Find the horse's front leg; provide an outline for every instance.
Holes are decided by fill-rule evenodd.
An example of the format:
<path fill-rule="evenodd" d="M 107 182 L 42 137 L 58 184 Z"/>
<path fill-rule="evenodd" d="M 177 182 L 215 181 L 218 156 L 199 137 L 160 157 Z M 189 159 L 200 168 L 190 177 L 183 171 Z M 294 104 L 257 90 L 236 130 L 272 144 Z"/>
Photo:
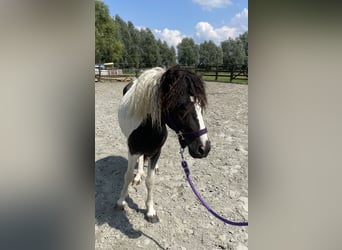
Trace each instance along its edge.
<path fill-rule="evenodd" d="M 125 200 L 128 194 L 128 188 L 134 176 L 134 168 L 137 161 L 140 155 L 131 155 L 129 152 L 128 155 L 128 164 L 124 179 L 124 184 L 121 193 L 120 197 L 116 204 L 116 209 L 124 209 L 125 204 L 126 206 L 126 202 Z"/>
<path fill-rule="evenodd" d="M 155 172 L 155 168 L 160 155 L 160 150 L 159 152 L 148 160 L 148 167 L 146 181 L 145 181 L 147 189 L 147 195 L 146 206 L 147 210 L 146 217 L 147 221 L 154 223 L 159 222 L 159 219 L 154 208 L 153 195 L 154 184 Z"/>

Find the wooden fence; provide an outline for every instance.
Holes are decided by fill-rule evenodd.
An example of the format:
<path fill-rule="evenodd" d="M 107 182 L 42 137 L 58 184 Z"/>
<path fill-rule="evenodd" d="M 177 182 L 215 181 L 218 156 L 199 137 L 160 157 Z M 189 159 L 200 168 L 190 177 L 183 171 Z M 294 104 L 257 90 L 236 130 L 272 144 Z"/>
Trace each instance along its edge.
<path fill-rule="evenodd" d="M 248 81 L 248 67 L 240 66 L 239 66 L 234 69 L 228 69 L 227 67 L 217 66 L 212 66 L 208 67 L 185 67 L 188 69 L 192 70 L 201 75 L 207 80 L 218 81 L 225 81 L 232 82 L 233 80 L 242 81 L 247 83 Z"/>
<path fill-rule="evenodd" d="M 102 69 L 99 67 L 95 67 L 95 81 L 107 80 L 124 81 L 129 81 L 135 78 L 131 75 L 129 74 L 124 74 L 122 69 L 113 69 L 115 68 L 109 69 Z"/>
<path fill-rule="evenodd" d="M 248 67 L 242 66 L 237 67 L 234 69 L 227 69 L 227 67 L 218 66 L 202 67 L 198 67 L 180 66 L 193 71 L 201 75 L 204 80 L 208 81 L 237 82 L 244 83 L 248 83 Z M 124 69 L 126 70 L 118 69 L 105 69 L 95 68 L 95 81 L 100 81 L 101 79 L 106 80 L 129 81 L 139 76 L 143 69 Z"/>

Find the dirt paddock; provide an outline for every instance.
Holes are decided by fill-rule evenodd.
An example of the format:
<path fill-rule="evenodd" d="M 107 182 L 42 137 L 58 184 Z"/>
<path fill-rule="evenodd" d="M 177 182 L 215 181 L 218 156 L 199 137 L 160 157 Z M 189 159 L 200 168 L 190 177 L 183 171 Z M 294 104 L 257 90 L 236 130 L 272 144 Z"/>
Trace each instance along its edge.
<path fill-rule="evenodd" d="M 120 194 L 127 165 L 127 149 L 125 137 L 120 130 L 117 119 L 117 109 L 122 93 L 123 87 L 128 83 L 118 82 L 96 82 L 95 87 L 95 127 L 96 167 L 95 171 L 96 199 L 95 249 L 168 249 L 172 250 L 227 249 L 248 249 L 248 227 L 236 227 L 225 224 L 214 217 L 202 206 L 193 193 L 185 178 L 180 162 L 179 145 L 176 136 L 173 131 L 169 130 L 169 136 L 162 150 L 159 162 L 159 173 L 155 179 L 154 203 L 160 222 L 155 224 L 148 223 L 144 218 L 145 209 L 146 189 L 144 182 L 139 185 L 136 192 L 132 187 L 129 188 L 128 207 L 123 211 L 114 211 L 114 205 Z M 213 209 L 227 219 L 239 221 L 248 220 L 248 86 L 234 84 L 207 82 L 208 107 L 204 115 L 205 122 L 208 129 L 208 135 L 211 142 L 211 151 L 206 159 L 191 159 L 186 148 L 185 157 L 189 165 L 193 182 L 200 194 Z"/>

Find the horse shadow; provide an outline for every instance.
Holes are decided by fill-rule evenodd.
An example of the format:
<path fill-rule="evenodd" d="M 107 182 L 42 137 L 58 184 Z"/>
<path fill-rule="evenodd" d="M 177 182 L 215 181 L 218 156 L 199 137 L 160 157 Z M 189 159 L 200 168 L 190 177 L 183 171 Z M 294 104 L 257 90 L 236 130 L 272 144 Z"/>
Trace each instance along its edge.
<path fill-rule="evenodd" d="M 116 201 L 120 198 L 120 193 L 124 183 L 124 176 L 127 169 L 127 159 L 120 156 L 108 156 L 108 157 L 98 160 L 95 165 L 95 214 L 96 224 L 100 225 L 106 223 L 111 227 L 115 228 L 130 238 L 137 238 L 144 236 L 153 241 L 160 249 L 164 249 L 156 239 L 139 230 L 134 229 L 128 218 L 125 210 L 115 210 Z M 128 196 L 126 200 L 128 207 L 135 210 L 137 212 L 145 214 L 147 209 L 142 209 Z"/>
<path fill-rule="evenodd" d="M 129 221 L 125 210 L 116 210 L 115 207 L 116 201 L 119 199 L 120 193 L 124 183 L 124 176 L 127 169 L 127 159 L 120 156 L 110 156 L 96 161 L 95 168 L 95 215 L 96 223 L 100 225 L 106 223 L 110 226 L 119 230 L 130 238 L 137 238 L 144 234 L 141 231 L 135 230 Z M 128 196 L 126 199 L 128 206 L 138 212 L 145 213 L 145 209 L 140 209 L 137 204 L 134 203 L 132 199 Z"/>

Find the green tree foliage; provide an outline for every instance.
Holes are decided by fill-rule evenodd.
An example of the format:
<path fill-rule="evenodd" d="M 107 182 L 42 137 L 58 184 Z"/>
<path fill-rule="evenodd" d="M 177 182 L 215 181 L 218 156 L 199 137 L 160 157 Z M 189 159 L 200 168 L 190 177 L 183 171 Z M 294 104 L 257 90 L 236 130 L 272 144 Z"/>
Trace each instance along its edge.
<path fill-rule="evenodd" d="M 164 41 L 163 43 L 159 38 L 157 42 L 159 48 L 161 59 L 161 65 L 167 67 L 168 67 L 176 63 L 176 53 L 174 47 L 169 48 L 166 42 Z"/>
<path fill-rule="evenodd" d="M 109 10 L 108 6 L 101 1 L 96 0 L 95 3 L 95 63 L 106 62 L 118 62 L 122 56 L 123 48 L 122 43 L 118 39 L 118 30 L 113 20 L 109 14 Z"/>
<path fill-rule="evenodd" d="M 249 76 L 248 75 L 248 31 L 244 33 L 239 36 L 239 38 L 241 41 L 243 45 L 245 53 L 245 57 L 244 64 L 242 67 L 242 70 L 244 74 L 245 75 Z"/>
<path fill-rule="evenodd" d="M 243 43 L 239 40 L 234 40 L 230 38 L 227 40 L 222 42 L 221 45 L 223 53 L 223 64 L 227 66 L 232 65 L 241 65 L 244 63 L 246 55 L 244 50 Z"/>
<path fill-rule="evenodd" d="M 129 54 L 128 67 L 134 67 L 139 68 L 141 63 L 141 50 L 140 46 L 141 42 L 140 34 L 139 30 L 135 28 L 132 22 L 128 21 L 127 26 L 128 26 L 128 30 L 131 38 L 131 47 L 130 45 L 129 50 L 128 54 Z"/>
<path fill-rule="evenodd" d="M 117 15 L 116 14 L 114 21 L 114 22 L 118 28 L 118 37 L 119 41 L 123 44 L 123 51 L 122 56 L 120 60 L 120 62 L 123 66 L 124 67 L 132 63 L 131 53 L 130 55 L 130 53 L 132 49 L 133 43 L 130 32 L 129 33 L 128 25 Z"/>
<path fill-rule="evenodd" d="M 237 75 L 241 74 L 241 70 L 242 71 L 247 60 L 246 52 L 244 46 L 243 42 L 240 38 L 234 39 L 229 38 L 228 40 L 222 42 L 221 45 L 223 53 L 223 66 L 229 70 L 230 72 L 230 81 L 232 81 Z M 236 70 L 240 70 L 239 74 L 235 74 Z"/>
<path fill-rule="evenodd" d="M 223 59 L 223 55 L 221 47 L 217 46 L 213 41 L 205 41 L 199 45 L 199 66 L 204 67 L 217 66 L 222 65 Z"/>
<path fill-rule="evenodd" d="M 139 30 L 135 28 L 132 22 L 128 21 L 127 23 L 121 19 L 118 15 L 116 15 L 114 21 L 118 28 L 119 32 L 118 38 L 123 45 L 123 53 L 120 59 L 119 63 L 120 67 L 125 68 L 134 67 L 139 68 L 142 64 L 141 34 Z"/>
<path fill-rule="evenodd" d="M 161 57 L 159 48 L 156 40 L 152 32 L 149 28 L 145 28 L 147 29 L 141 29 L 140 34 L 140 38 L 141 38 L 140 42 L 141 56 L 141 66 L 144 67 L 149 67 L 160 66 L 161 64 Z"/>
<path fill-rule="evenodd" d="M 245 54 L 245 59 L 244 64 L 247 65 L 248 65 L 248 31 L 246 31 L 246 32 L 240 35 L 239 38 L 239 39 L 242 43 L 244 48 Z"/>
<path fill-rule="evenodd" d="M 129 21 L 126 23 L 117 15 L 115 18 L 115 23 L 119 28 L 119 35 L 118 37 L 124 48 L 122 57 L 120 60 L 120 67 L 127 68 L 135 67 L 136 68 L 145 68 L 159 66 L 163 66 L 168 67 L 168 66 L 176 63 L 176 53 L 174 47 L 169 47 L 165 41 L 163 43 L 160 39 L 156 40 L 152 32 L 149 28 L 143 29 L 138 29 L 134 27 L 133 23 Z"/>
<path fill-rule="evenodd" d="M 110 17 L 108 6 L 99 0 L 95 0 L 95 38 L 96 42 L 95 53 L 95 63 L 106 62 L 113 62 L 118 66 L 122 68 L 146 68 L 158 66 L 167 67 L 176 64 L 176 48 L 168 45 L 165 41 L 157 40 L 149 28 L 137 29 L 132 22 L 128 21 L 127 23 L 116 14 L 115 18 Z M 222 42 L 219 47 L 212 41 L 205 41 L 198 46 L 192 38 L 185 38 L 177 45 L 178 55 L 178 63 L 187 66 L 195 66 L 203 68 L 207 68 L 220 66 L 233 72 L 239 70 L 245 74 L 248 72 L 248 30 L 235 39 L 229 39 Z M 236 77 L 231 74 L 233 78 Z"/>
<path fill-rule="evenodd" d="M 198 64 L 199 54 L 199 46 L 195 44 L 194 40 L 191 38 L 183 38 L 180 44 L 179 43 L 177 47 L 178 51 L 178 62 L 183 65 L 190 66 L 196 65 Z"/>

